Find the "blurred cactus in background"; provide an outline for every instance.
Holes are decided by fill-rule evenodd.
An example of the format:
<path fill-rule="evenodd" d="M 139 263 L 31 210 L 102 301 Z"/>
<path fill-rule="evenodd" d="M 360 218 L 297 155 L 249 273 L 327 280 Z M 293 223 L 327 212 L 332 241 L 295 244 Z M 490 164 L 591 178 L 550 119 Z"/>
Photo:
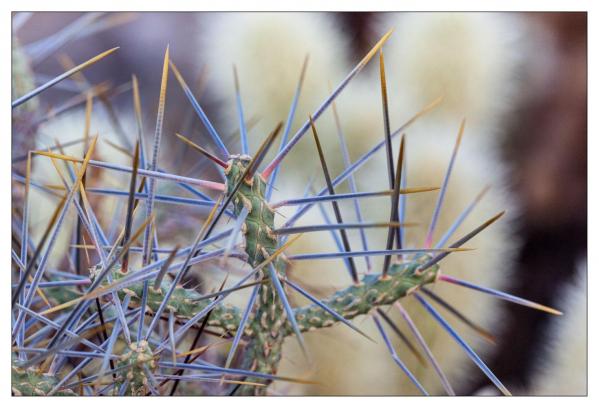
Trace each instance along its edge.
<path fill-rule="evenodd" d="M 579 263 L 577 272 L 572 283 L 566 290 L 562 308 L 566 317 L 561 321 L 552 323 L 550 343 L 546 345 L 542 357 L 537 364 L 537 373 L 533 381 L 533 385 L 528 392 L 531 395 L 584 395 L 588 393 L 587 386 L 588 359 L 587 352 L 588 348 L 587 323 L 588 319 L 587 312 L 587 271 L 586 260 Z"/>

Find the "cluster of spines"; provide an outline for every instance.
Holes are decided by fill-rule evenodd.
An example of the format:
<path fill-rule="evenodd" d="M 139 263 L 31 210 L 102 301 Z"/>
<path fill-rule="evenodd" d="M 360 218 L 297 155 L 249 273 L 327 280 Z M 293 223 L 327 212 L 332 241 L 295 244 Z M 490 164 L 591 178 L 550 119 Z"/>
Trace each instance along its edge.
<path fill-rule="evenodd" d="M 109 288 L 120 276 L 111 272 L 116 264 L 123 278 L 131 280 L 119 289 L 106 289 L 102 294 L 113 296 L 115 318 L 127 339 L 129 350 L 122 357 L 114 372 L 124 371 L 124 377 L 118 383 L 119 393 L 156 394 L 156 368 L 179 369 L 180 374 L 188 368 L 242 376 L 252 384 L 239 382 L 242 394 L 265 393 L 265 387 L 260 386 L 281 377 L 275 377 L 283 340 L 289 334 L 295 334 L 302 345 L 301 332 L 329 326 L 340 320 L 356 330 L 349 320 L 359 314 L 371 314 L 393 358 L 423 394 L 426 392 L 399 358 L 375 312 L 382 316 L 385 314 L 377 306 L 397 303 L 400 298 L 413 294 L 440 324 L 450 332 L 473 360 L 505 394 L 508 392 L 474 352 L 422 296 L 414 292 L 437 279 L 475 289 L 521 304 L 553 312 L 556 311 L 439 273 L 437 263 L 485 228 L 499 217 L 495 217 L 445 249 L 439 245 L 433 247 L 431 239 L 464 126 L 463 123 L 440 194 L 424 249 L 402 249 L 399 221 L 403 221 L 398 207 L 402 173 L 403 142 L 396 168 L 392 161 L 391 138 L 401 134 L 418 116 L 431 109 L 433 103 L 392 134 L 387 114 L 383 54 L 380 54 L 386 139 L 351 165 L 334 180 L 329 175 L 314 123 L 347 84 L 379 50 L 390 35 L 388 32 L 288 141 L 289 124 L 293 117 L 295 98 L 283 137 L 283 142 L 275 159 L 258 175 L 257 168 L 277 133 L 280 125 L 260 148 L 253 159 L 235 158 L 225 167 L 228 185 L 164 173 L 155 166 L 158 146 L 162 132 L 167 67 L 170 66 L 195 110 L 226 159 L 232 157 L 166 52 L 152 163 L 148 169 L 144 164 L 143 142 L 131 168 L 91 160 L 95 140 L 91 144 L 84 161 L 63 155 L 45 153 L 51 157 L 82 163 L 74 178 L 75 184 L 61 203 L 59 209 L 72 201 L 87 164 L 132 173 L 130 203 L 135 201 L 135 176 L 151 177 L 175 181 L 189 191 L 190 188 L 214 208 L 173 281 L 160 273 L 138 275 L 117 264 L 145 228 L 143 253 L 145 268 L 154 266 L 151 262 L 152 240 L 148 234 L 153 219 L 152 202 L 157 197 L 153 189 L 142 188 L 149 202 L 146 221 L 132 237 L 126 233 L 120 239 L 120 250 L 112 249 L 110 256 L 103 255 L 102 247 L 108 244 L 93 216 L 93 210 L 84 202 L 78 208 L 104 263 L 97 278 L 89 287 L 84 297 L 72 303 L 76 305 L 51 339 L 47 351 L 25 363 L 15 362 L 12 379 L 22 379 L 23 371 L 32 361 L 42 361 L 72 344 L 59 343 L 64 334 L 70 334 L 84 307 L 107 276 Z M 283 227 L 290 228 L 318 199 L 328 193 L 334 200 L 337 225 L 330 226 L 339 230 L 344 240 L 339 253 L 310 255 L 294 259 L 315 259 L 337 257 L 352 259 L 354 256 L 386 255 L 384 271 L 378 276 L 369 273 L 360 280 L 352 262 L 348 263 L 353 284 L 326 300 L 318 300 L 285 277 L 285 261 L 278 252 L 285 246 L 280 246 L 274 228 L 274 214 L 265 197 L 269 197 L 281 162 L 300 139 L 312 127 L 327 185 L 312 201 L 302 205 Z M 257 274 L 253 297 L 243 313 L 239 309 L 221 305 L 226 292 L 203 296 L 178 286 L 191 263 L 200 253 L 198 245 L 207 240 L 228 203 L 233 202 L 239 228 L 246 237 L 246 252 L 251 266 L 255 268 L 245 280 Z M 389 237 L 385 251 L 352 252 L 344 232 L 345 228 L 337 207 L 334 187 L 349 177 L 383 145 L 386 146 L 393 208 L 389 224 Z M 205 325 L 219 326 L 232 332 L 237 324 L 236 341 L 246 329 L 249 340 L 240 370 L 203 364 L 155 362 L 168 343 L 174 344 L 186 329 L 203 319 Z M 153 351 L 149 348 L 152 330 L 163 312 L 189 321 L 175 333 L 169 320 L 170 339 L 160 342 Z M 116 49 L 108 51 L 74 68 L 12 102 L 13 109 L 33 98 L 46 89 L 98 61 Z M 62 393 L 64 378 L 59 383 L 52 374 L 29 379 L 45 394 Z M 317 306 L 290 309 L 284 286 L 291 287 L 309 299 Z M 131 342 L 128 322 L 123 312 L 129 305 L 139 308 L 137 342 Z M 190 187 L 190 184 L 227 192 L 223 205 Z M 13 299 L 13 306 L 20 297 L 32 268 L 22 262 L 22 277 Z M 243 153 L 247 153 L 247 134 L 237 85 Z M 43 267 L 38 267 L 28 293 L 28 300 L 39 290 Z M 26 308 L 31 304 L 20 304 L 18 324 L 22 324 L 25 311 L 42 321 L 42 316 Z M 156 314 L 145 334 L 141 332 L 147 310 Z M 101 345 L 114 344 L 118 330 Z M 402 255 L 406 257 L 398 263 L 391 262 L 391 255 Z M 54 359 L 51 371 L 55 373 L 61 359 Z M 130 227 L 132 208 L 129 205 L 128 224 Z M 455 230 L 462 220 L 457 220 L 450 230 Z M 143 168 L 137 169 L 139 153 Z M 224 161 L 211 159 L 222 167 Z M 161 280 L 155 287 L 152 278 Z M 30 266 L 36 262 L 35 256 L 30 260 Z M 97 309 L 102 322 L 102 308 Z M 357 198 L 356 192 L 346 198 Z M 246 323 L 248 328 L 238 329 Z"/>

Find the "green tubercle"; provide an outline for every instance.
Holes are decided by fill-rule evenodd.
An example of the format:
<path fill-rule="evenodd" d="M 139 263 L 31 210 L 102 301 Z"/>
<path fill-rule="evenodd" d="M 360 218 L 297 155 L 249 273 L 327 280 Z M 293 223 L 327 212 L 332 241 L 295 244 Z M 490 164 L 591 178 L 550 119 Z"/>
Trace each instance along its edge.
<path fill-rule="evenodd" d="M 40 373 L 36 368 L 21 368 L 14 364 L 14 359 L 11 368 L 11 391 L 14 396 L 47 396 L 58 382 L 56 377 L 48 374 Z M 77 396 L 71 389 L 63 389 L 54 393 L 53 395 L 62 396 Z"/>
<path fill-rule="evenodd" d="M 127 351 L 120 357 L 120 361 L 117 366 L 123 369 L 119 374 L 115 391 L 119 389 L 123 381 L 127 380 L 128 383 L 125 395 L 140 396 L 145 396 L 149 390 L 148 386 L 149 382 L 147 372 L 153 373 L 156 369 L 156 365 L 152 351 L 146 341 L 142 341 L 130 344 Z"/>

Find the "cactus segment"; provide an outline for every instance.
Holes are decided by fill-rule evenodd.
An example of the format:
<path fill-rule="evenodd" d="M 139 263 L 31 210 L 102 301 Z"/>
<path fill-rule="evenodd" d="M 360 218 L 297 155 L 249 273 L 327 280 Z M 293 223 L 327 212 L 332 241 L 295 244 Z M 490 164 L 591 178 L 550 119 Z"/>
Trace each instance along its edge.
<path fill-rule="evenodd" d="M 287 315 L 273 282 L 268 279 L 260 287 L 257 297 L 254 314 L 247 326 L 251 336 L 251 340 L 246 347 L 242 364 L 242 368 L 269 374 L 275 374 L 281 357 L 282 346 L 286 331 Z M 278 248 L 278 237 L 273 233 L 274 227 L 274 211 L 265 200 L 266 183 L 260 174 L 254 174 L 251 179 L 244 179 L 233 198 L 234 211 L 237 217 L 245 208 L 249 212 L 242 228 L 246 243 L 245 250 L 248 256 L 248 262 L 252 267 L 256 267 Z M 234 193 L 233 189 L 239 182 L 251 160 L 250 156 L 242 155 L 232 157 L 225 172 L 227 179 L 227 194 Z M 238 393 L 244 395 L 265 394 L 265 387 L 241 386 Z M 272 264 L 279 275 L 285 277 L 286 267 L 284 257 L 280 255 Z M 269 271 L 263 268 L 259 273 L 264 278 L 269 278 Z M 249 378 L 246 381 L 264 383 L 265 379 Z"/>
<path fill-rule="evenodd" d="M 11 390 L 13 395 L 18 396 L 47 396 L 53 388 L 58 382 L 57 377 L 47 374 L 38 373 L 38 370 L 32 367 L 26 368 L 21 368 L 14 364 L 14 359 L 11 368 Z M 53 394 L 60 396 L 77 396 L 71 389 L 63 389 Z"/>
<path fill-rule="evenodd" d="M 189 320 L 206 308 L 211 303 L 211 299 L 207 299 L 197 292 L 191 289 L 187 289 L 179 286 L 175 288 L 167 304 L 165 309 L 170 312 L 172 311 L 175 317 L 182 320 Z M 217 328 L 221 328 L 226 331 L 235 332 L 239 324 L 241 313 L 237 307 L 233 306 L 225 306 L 220 304 L 213 309 L 208 325 Z M 153 288 L 155 281 L 150 281 L 147 294 L 146 312 L 155 313 L 160 306 L 172 282 L 166 275 L 157 290 Z M 144 284 L 143 282 L 137 282 L 119 291 L 119 298 L 123 299 L 128 294 L 132 295 L 130 303 L 134 308 L 140 306 L 140 301 L 142 297 Z M 126 273 L 121 272 L 119 264 L 113 267 L 113 277 L 115 280 L 123 277 Z"/>
<path fill-rule="evenodd" d="M 439 266 L 434 266 L 422 273 L 418 272 L 418 266 L 431 257 L 423 256 L 413 261 L 391 265 L 387 279 L 383 279 L 382 275 L 376 274 L 365 275 L 358 285 L 353 285 L 345 289 L 336 292 L 322 302 L 340 315 L 347 319 L 351 319 L 359 315 L 366 314 L 372 311 L 378 306 L 389 305 L 412 293 L 421 286 L 435 282 L 439 273 Z M 332 326 L 337 320 L 328 312 L 316 305 L 312 305 L 295 309 L 295 316 L 302 331 L 311 331 L 319 328 Z"/>

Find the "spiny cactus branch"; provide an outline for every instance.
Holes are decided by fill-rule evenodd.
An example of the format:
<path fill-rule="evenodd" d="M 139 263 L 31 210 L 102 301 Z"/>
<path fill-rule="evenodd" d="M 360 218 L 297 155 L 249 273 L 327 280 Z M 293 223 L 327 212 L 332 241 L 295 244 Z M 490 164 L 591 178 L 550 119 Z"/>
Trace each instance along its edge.
<path fill-rule="evenodd" d="M 450 245 L 445 245 L 486 192 L 479 193 L 433 248 L 432 241 L 464 129 L 463 120 L 422 248 L 405 247 L 404 229 L 417 224 L 405 216 L 407 194 L 440 190 L 435 187 L 407 187 L 404 129 L 441 102 L 439 97 L 392 133 L 382 47 L 392 32 L 387 32 L 289 139 L 309 59 L 305 58 L 285 126 L 280 122 L 250 158 L 247 136 L 252 123 L 246 124 L 236 66 L 233 76 L 242 155 L 232 155 L 170 57 L 166 47 L 154 135 L 150 156 L 145 149 L 139 84 L 134 74 L 131 83 L 136 126 L 135 149 L 132 153 L 128 137 L 122 145 L 109 144 L 132 159 L 131 167 L 92 159 L 98 137 L 93 138 L 83 158 L 66 155 L 60 142 L 44 151 L 32 150 L 12 162 L 27 160 L 25 171 L 13 171 L 13 180 L 24 185 L 25 201 L 15 212 L 12 256 L 17 280 L 12 286 L 12 392 L 16 395 L 75 395 L 75 389 L 86 395 L 165 395 L 167 382 L 173 381 L 169 394 L 174 395 L 181 380 L 228 385 L 219 392 L 244 395 L 266 395 L 272 381 L 311 382 L 278 375 L 285 338 L 294 337 L 308 357 L 303 335 L 341 323 L 373 341 L 353 319 L 361 315 L 371 318 L 393 360 L 422 394 L 428 393 L 400 357 L 387 332 L 388 325 L 423 365 L 430 362 L 447 394 L 456 394 L 413 320 L 399 302 L 413 295 L 436 322 L 443 327 L 483 372 L 506 396 L 510 393 L 474 351 L 420 293 L 426 295 L 488 340 L 491 335 L 427 288 L 440 281 L 470 289 L 549 313 L 560 314 L 555 309 L 441 273 L 439 262 L 452 253 L 471 250 L 462 246 L 502 216 L 501 212 Z M 196 171 L 213 162 L 223 183 L 171 173 L 157 165 L 163 130 L 169 67 L 219 152 L 217 156 L 182 135 L 175 136 L 207 158 L 192 168 Z M 379 51 L 380 55 L 380 77 L 385 135 L 379 143 L 351 164 L 334 99 Z M 311 127 L 326 185 L 314 195 L 310 181 L 303 198 L 287 198 L 271 205 L 271 198 L 282 161 Z M 353 282 L 324 298 L 311 294 L 286 274 L 291 261 L 342 258 Z M 212 207 L 191 244 L 159 246 L 156 202 Z M 77 234 L 71 249 L 90 251 L 99 261 L 87 277 L 81 277 L 79 262 L 72 273 L 46 267 L 71 203 L 76 208 Z M 335 179 L 330 174 L 314 123 L 331 104 L 345 167 Z M 30 187 L 62 197 L 36 247 L 30 238 Z M 390 190 L 359 192 L 353 175 L 385 146 Z M 119 229 L 120 209 L 114 212 L 111 230 L 106 235 L 89 200 L 90 194 L 127 198 L 124 228 Z M 210 259 L 228 272 L 217 290 L 201 293 L 185 281 L 193 264 L 204 268 Z M 284 252 L 306 232 L 330 231 L 337 245 L 337 252 L 301 253 L 287 256 Z M 125 173 L 129 178 L 127 192 L 102 186 L 91 188 L 84 179 L 88 166 Z M 391 207 L 387 223 L 363 220 L 359 199 L 390 197 Z M 62 182 L 58 187 L 31 179 L 32 159 L 38 155 L 50 158 Z M 60 108 L 65 111 L 86 101 L 84 138 L 67 144 L 88 143 L 94 94 L 107 91 L 99 85 Z M 16 107 L 116 50 L 110 50 L 72 69 L 11 103 Z M 370 249 L 364 229 L 388 227 L 387 246 L 383 249 Z M 295 225 L 314 204 L 320 206 L 325 223 L 321 225 Z M 382 308 L 395 305 L 411 331 L 405 335 Z M 234 257 L 250 268 L 235 283 L 227 285 Z M 344 222 L 338 201 L 352 200 L 357 222 Z M 250 288 L 252 293 L 242 309 L 225 300 L 232 294 Z M 156 191 L 157 180 L 165 180 L 194 197 Z M 299 205 L 281 226 L 275 226 L 275 208 Z M 262 162 L 282 129 L 282 142 L 273 160 L 261 171 Z M 228 352 L 220 354 L 225 366 L 208 361 L 218 345 L 231 343 Z M 348 229 L 359 229 L 362 251 L 351 251 Z M 371 259 L 376 256 L 385 256 L 382 273 L 373 273 Z M 291 290 L 311 302 L 303 307 L 292 304 Z M 393 161 L 392 140 L 402 134 L 396 165 Z M 135 214 L 144 205 L 145 218 L 133 233 Z M 351 192 L 337 195 L 335 188 L 348 179 Z M 367 272 L 359 273 L 355 257 L 365 257 Z M 331 221 L 322 207 L 331 203 L 336 217 Z M 68 173 L 62 174 L 56 160 L 66 160 Z M 217 343 L 205 342 L 208 334 L 225 338 Z M 216 200 L 197 188 L 205 188 L 218 193 Z M 141 254 L 141 266 L 137 270 L 134 253 Z M 100 98 L 109 110 L 107 92 Z M 36 122 L 49 120 L 46 114 L 37 116 Z M 221 231 L 226 217 L 234 221 Z M 84 79 L 77 86 L 89 88 L 90 84 Z M 190 345 L 186 339 L 199 327 Z M 91 240 L 83 242 L 83 231 Z M 136 242 L 143 235 L 143 246 Z"/>

